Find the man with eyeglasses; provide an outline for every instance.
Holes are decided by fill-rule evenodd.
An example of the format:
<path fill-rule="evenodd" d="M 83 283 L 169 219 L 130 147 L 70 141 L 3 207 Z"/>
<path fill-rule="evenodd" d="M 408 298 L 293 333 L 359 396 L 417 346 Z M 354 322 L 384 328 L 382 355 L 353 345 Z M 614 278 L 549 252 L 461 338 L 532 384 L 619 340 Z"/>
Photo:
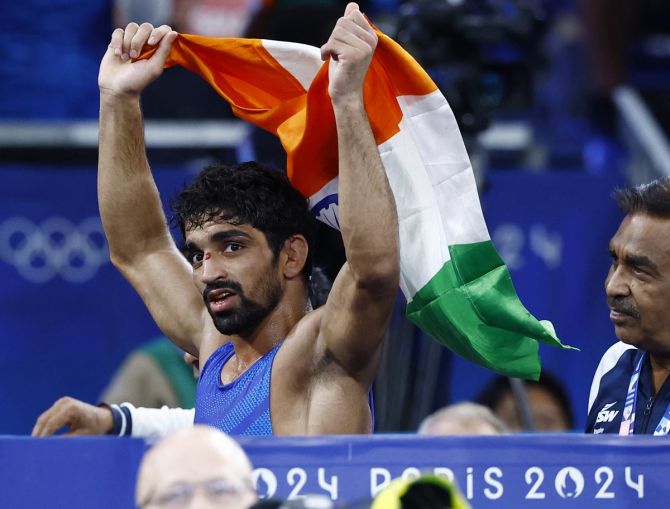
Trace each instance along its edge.
<path fill-rule="evenodd" d="M 258 501 L 253 483 L 251 463 L 241 447 L 231 438 L 214 428 L 200 425 L 173 433 L 160 441 L 145 454 L 139 469 L 136 488 L 136 503 L 139 509 L 159 508 L 172 509 L 194 508 L 246 509 Z"/>

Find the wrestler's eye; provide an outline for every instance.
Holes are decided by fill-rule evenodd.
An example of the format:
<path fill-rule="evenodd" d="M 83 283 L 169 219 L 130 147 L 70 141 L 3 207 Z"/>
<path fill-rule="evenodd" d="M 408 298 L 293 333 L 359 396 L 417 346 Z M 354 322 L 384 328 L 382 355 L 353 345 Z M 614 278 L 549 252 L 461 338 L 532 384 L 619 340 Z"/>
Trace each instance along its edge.
<path fill-rule="evenodd" d="M 199 251 L 194 251 L 196 252 L 192 252 L 189 256 L 189 260 L 193 266 L 195 266 L 201 264 L 204 258 L 203 252 Z"/>
<path fill-rule="evenodd" d="M 238 243 L 231 242 L 226 245 L 224 249 L 224 252 L 235 252 L 241 250 L 243 247 L 243 245 Z"/>

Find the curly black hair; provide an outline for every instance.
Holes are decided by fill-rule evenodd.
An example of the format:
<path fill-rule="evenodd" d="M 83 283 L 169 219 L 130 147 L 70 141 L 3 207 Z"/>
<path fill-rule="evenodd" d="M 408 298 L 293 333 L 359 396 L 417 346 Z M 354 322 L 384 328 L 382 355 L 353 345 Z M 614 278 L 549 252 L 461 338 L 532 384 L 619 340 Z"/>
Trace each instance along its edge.
<path fill-rule="evenodd" d="M 304 235 L 310 249 L 303 273 L 307 279 L 311 272 L 311 257 L 316 227 L 315 220 L 308 210 L 308 200 L 292 186 L 284 173 L 256 162 L 246 162 L 235 165 L 222 165 L 216 164 L 207 166 L 180 192 L 171 200 L 171 206 L 174 213 L 172 220 L 184 236 L 186 228 L 197 228 L 211 220 L 221 220 L 236 224 L 247 224 L 263 232 L 276 259 L 286 239 L 295 234 Z"/>

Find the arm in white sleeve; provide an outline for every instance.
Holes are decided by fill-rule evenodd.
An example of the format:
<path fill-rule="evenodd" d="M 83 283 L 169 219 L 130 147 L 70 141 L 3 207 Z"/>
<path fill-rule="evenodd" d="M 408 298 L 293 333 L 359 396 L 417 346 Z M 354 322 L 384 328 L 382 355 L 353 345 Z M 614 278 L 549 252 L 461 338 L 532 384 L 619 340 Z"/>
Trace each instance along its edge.
<path fill-rule="evenodd" d="M 123 403 L 119 406 L 122 411 L 124 421 L 119 432 L 120 435 L 128 435 L 133 437 L 150 438 L 157 438 L 162 437 L 172 432 L 190 427 L 193 425 L 195 409 L 170 408 L 164 405 L 161 409 L 149 408 L 137 408 L 129 403 Z"/>

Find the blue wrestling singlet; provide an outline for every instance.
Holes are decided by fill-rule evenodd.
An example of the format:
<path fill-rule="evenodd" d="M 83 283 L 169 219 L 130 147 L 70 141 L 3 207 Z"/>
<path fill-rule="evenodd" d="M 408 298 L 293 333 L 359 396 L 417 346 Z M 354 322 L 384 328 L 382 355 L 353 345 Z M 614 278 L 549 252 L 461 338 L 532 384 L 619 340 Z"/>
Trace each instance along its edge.
<path fill-rule="evenodd" d="M 282 343 L 280 343 L 257 361 L 232 383 L 224 385 L 219 381 L 223 366 L 234 354 L 233 343 L 229 342 L 217 349 L 207 361 L 201 372 L 197 387 L 194 424 L 211 425 L 231 435 L 242 436 L 268 436 L 273 435 L 270 407 L 270 384 L 273 361 Z M 372 428 L 374 431 L 374 407 L 372 390 L 369 392 L 369 402 L 372 418 Z"/>
<path fill-rule="evenodd" d="M 268 436 L 273 434 L 270 412 L 270 380 L 274 358 L 282 343 L 280 343 L 258 360 L 239 377 L 229 384 L 223 385 L 220 381 L 221 370 L 234 353 L 233 343 L 229 342 L 217 349 L 207 361 L 201 372 L 197 388 L 194 423 L 214 426 L 231 435 Z"/>

